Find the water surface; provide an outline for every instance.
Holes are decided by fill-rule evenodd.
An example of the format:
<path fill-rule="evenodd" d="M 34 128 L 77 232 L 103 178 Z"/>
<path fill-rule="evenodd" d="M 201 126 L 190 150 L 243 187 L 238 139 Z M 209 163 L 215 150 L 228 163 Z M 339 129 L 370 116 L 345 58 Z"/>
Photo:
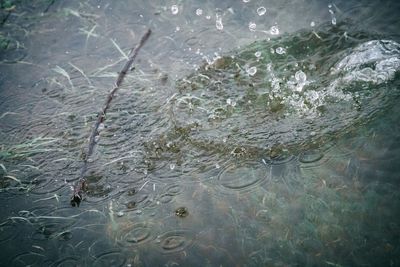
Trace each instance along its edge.
<path fill-rule="evenodd" d="M 77 2 L 55 1 L 17 1 L 1 5 L 0 96 L 0 197 L 3 211 L 0 218 L 1 265 L 20 266 L 398 266 L 400 229 L 399 160 L 399 74 L 400 64 L 398 2 L 392 1 L 272 1 L 88 1 Z M 91 128 L 131 49 L 149 27 L 153 33 L 111 104 L 87 173 L 88 187 L 80 208 L 70 208 L 71 188 L 78 179 Z"/>

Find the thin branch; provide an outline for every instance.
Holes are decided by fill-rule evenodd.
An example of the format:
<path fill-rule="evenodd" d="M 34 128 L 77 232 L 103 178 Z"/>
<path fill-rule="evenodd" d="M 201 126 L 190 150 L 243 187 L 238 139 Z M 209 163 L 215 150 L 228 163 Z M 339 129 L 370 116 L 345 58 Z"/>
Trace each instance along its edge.
<path fill-rule="evenodd" d="M 142 37 L 139 44 L 134 48 L 130 51 L 129 55 L 128 60 L 120 72 L 115 83 L 114 87 L 109 94 L 104 106 L 97 116 L 97 120 L 94 125 L 90 135 L 88 149 L 83 160 L 83 165 L 81 170 L 80 177 L 74 187 L 73 195 L 70 202 L 72 206 L 79 206 L 82 199 L 82 195 L 84 190 L 86 186 L 86 181 L 85 174 L 87 170 L 89 159 L 93 152 L 96 141 L 99 134 L 99 129 L 100 124 L 104 122 L 106 113 L 114 96 L 114 95 L 119 88 L 123 81 L 123 80 L 138 54 L 139 51 L 148 39 L 151 33 L 150 28 Z"/>

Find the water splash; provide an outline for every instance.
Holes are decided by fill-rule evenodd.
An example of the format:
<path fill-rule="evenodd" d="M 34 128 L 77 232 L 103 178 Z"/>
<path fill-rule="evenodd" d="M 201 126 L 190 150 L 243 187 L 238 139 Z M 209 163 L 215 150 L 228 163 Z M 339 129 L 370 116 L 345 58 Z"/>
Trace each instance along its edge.
<path fill-rule="evenodd" d="M 223 25 L 222 21 L 222 17 L 220 17 L 217 13 L 216 20 L 216 28 L 221 31 L 222 31 L 224 26 Z"/>
<path fill-rule="evenodd" d="M 171 8 L 171 12 L 173 15 L 177 15 L 179 12 L 179 7 L 176 5 L 172 5 Z"/>
<path fill-rule="evenodd" d="M 171 102 L 173 119 L 181 127 L 189 127 L 188 135 L 192 143 L 202 146 L 212 143 L 213 148 L 230 153 L 229 146 L 240 144 L 247 148 L 244 157 L 256 149 L 271 149 L 278 144 L 293 144 L 304 143 L 304 140 L 321 138 L 328 133 L 334 133 L 346 128 L 360 120 L 364 120 L 384 107 L 392 94 L 397 94 L 398 90 L 390 84 L 396 83 L 395 74 L 399 71 L 400 53 L 399 44 L 389 40 L 371 40 L 368 35 L 358 33 L 348 34 L 348 39 L 342 38 L 348 31 L 343 25 L 333 27 L 325 25 L 309 32 L 303 31 L 293 35 L 285 35 L 276 39 L 256 42 L 228 56 L 223 56 L 205 65 L 177 85 L 181 93 Z M 234 99 L 236 105 L 229 105 Z M 187 99 L 192 99 L 190 107 Z"/>
<path fill-rule="evenodd" d="M 201 16 L 203 14 L 203 10 L 199 8 L 197 9 L 196 10 L 196 14 L 197 16 Z"/>
<path fill-rule="evenodd" d="M 248 28 L 249 26 L 249 30 L 253 32 L 255 31 L 257 26 L 256 23 L 252 22 L 250 22 Z"/>
<path fill-rule="evenodd" d="M 278 26 L 272 26 L 270 29 L 270 34 L 273 35 L 279 35 L 280 32 Z"/>

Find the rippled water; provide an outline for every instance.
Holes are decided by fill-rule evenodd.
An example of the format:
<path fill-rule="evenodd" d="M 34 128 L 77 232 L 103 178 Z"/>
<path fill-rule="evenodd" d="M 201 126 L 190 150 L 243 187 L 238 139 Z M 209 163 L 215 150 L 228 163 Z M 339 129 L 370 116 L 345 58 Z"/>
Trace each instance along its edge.
<path fill-rule="evenodd" d="M 398 14 L 400 7 L 396 1 L 277 1 L 78 1 L 42 1 L 9 1 L 1 4 L 0 91 L 0 196 L 2 207 L 0 218 L 1 265 L 14 266 L 393 266 L 399 265 L 400 222 L 399 167 L 399 95 L 400 43 Z M 91 128 L 126 59 L 126 55 L 148 27 L 153 33 L 111 104 L 88 167 L 85 198 L 79 208 L 70 207 L 71 188 L 78 179 Z"/>

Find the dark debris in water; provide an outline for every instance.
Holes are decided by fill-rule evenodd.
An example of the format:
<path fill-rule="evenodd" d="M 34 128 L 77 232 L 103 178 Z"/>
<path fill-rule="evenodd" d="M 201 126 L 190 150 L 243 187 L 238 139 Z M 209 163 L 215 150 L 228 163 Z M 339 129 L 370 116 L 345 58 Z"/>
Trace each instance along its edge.
<path fill-rule="evenodd" d="M 185 207 L 180 207 L 175 210 L 175 215 L 182 218 L 187 217 L 189 214 L 189 212 L 187 208 Z"/>

